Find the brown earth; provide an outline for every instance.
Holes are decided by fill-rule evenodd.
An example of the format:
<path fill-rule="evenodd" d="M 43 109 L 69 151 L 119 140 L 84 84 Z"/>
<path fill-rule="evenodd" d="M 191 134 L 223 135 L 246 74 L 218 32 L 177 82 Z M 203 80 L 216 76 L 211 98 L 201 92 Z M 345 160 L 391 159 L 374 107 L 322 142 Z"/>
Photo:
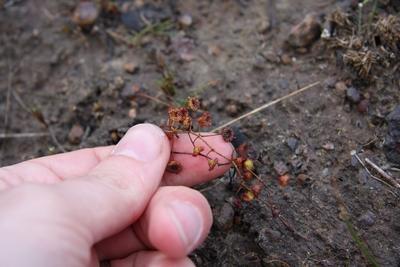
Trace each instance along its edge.
<path fill-rule="evenodd" d="M 292 49 L 286 41 L 292 28 L 310 14 L 325 28 L 328 16 L 339 7 L 348 13 L 353 26 L 357 24 L 357 8 L 353 1 L 293 0 L 158 1 L 143 9 L 152 23 L 170 19 L 173 28 L 154 30 L 140 39 L 137 45 L 128 45 L 130 31 L 144 28 L 129 1 L 115 1 L 125 15 L 102 12 L 92 29 L 82 32 L 70 19 L 77 2 L 71 0 L 19 1 L 0 1 L 3 6 L 0 12 L 0 130 L 12 136 L 1 136 L 0 165 L 7 165 L 35 157 L 91 146 L 112 144 L 112 131 L 122 133 L 131 125 L 145 121 L 161 124 L 165 123 L 166 106 L 147 98 L 132 98 L 131 89 L 133 85 L 149 95 L 168 101 L 160 89 L 160 61 L 164 61 L 175 82 L 176 93 L 173 99 L 178 102 L 190 95 L 197 94 L 203 99 L 203 104 L 213 115 L 215 127 L 241 114 L 316 81 L 321 81 L 320 85 L 241 121 L 237 124 L 252 146 L 259 173 L 268 186 L 257 200 L 240 208 L 231 204 L 236 192 L 230 188 L 228 175 L 218 182 L 199 187 L 209 200 L 214 212 L 215 222 L 208 240 L 190 256 L 198 266 L 375 266 L 400 266 L 400 218 L 398 201 L 393 188 L 371 178 L 350 154 L 352 150 L 357 150 L 361 158 L 368 157 L 380 166 L 389 166 L 381 147 L 387 130 L 385 118 L 400 101 L 397 60 L 372 69 L 367 77 L 360 78 L 355 67 L 342 59 L 347 50 L 330 45 L 329 41 L 319 40 L 306 49 Z M 397 1 L 378 1 L 377 14 L 384 16 L 399 13 Z M 280 162 L 288 167 L 290 179 L 288 186 L 280 188 L 274 166 Z M 58 142 L 49 136 L 24 138 L 12 137 L 14 133 L 49 133 L 49 128 Z M 176 22 L 181 14 L 189 14 L 193 20 L 193 25 L 180 28 Z M 265 205 L 266 201 L 274 202 L 287 224 L 272 216 L 271 209 Z M 354 87 L 365 101 L 361 107 L 353 93 L 348 87 Z M 46 123 L 40 122 L 42 114 Z"/>

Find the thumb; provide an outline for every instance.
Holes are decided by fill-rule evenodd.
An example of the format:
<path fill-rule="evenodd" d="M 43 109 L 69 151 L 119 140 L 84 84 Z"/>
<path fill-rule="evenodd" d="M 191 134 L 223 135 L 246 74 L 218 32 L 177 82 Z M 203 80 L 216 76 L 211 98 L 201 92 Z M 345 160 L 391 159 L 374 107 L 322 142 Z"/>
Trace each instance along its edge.
<path fill-rule="evenodd" d="M 110 156 L 102 161 L 84 177 L 69 180 L 57 185 L 58 194 L 65 199 L 70 208 L 71 216 L 77 223 L 89 230 L 92 237 L 93 243 L 97 242 L 125 228 L 139 218 L 153 194 L 158 187 L 170 156 L 170 147 L 168 139 L 161 129 L 151 124 L 140 124 L 131 128 L 116 146 Z"/>

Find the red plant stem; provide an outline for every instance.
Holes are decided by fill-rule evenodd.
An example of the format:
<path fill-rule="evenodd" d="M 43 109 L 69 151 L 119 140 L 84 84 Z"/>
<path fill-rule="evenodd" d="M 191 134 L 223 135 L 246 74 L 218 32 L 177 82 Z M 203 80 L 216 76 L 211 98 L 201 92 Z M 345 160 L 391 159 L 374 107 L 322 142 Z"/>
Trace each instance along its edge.
<path fill-rule="evenodd" d="M 253 174 L 255 178 L 265 186 L 263 187 L 267 187 L 266 183 L 254 172 L 252 170 L 248 170 L 251 174 L 252 172 L 252 176 Z"/>
<path fill-rule="evenodd" d="M 175 151 L 170 152 L 174 154 L 184 155 L 188 155 L 193 156 L 193 154 L 188 152 L 183 152 Z M 205 158 L 209 160 L 212 160 L 212 158 L 207 155 L 206 155 L 202 153 L 201 153 L 197 155 Z M 217 163 L 217 165 L 218 167 L 223 166 L 231 165 L 231 162 L 226 162 L 228 163 Z"/>
<path fill-rule="evenodd" d="M 190 132 L 194 135 L 198 137 L 195 140 L 199 139 L 207 145 L 210 150 L 218 155 L 222 157 L 228 161 L 232 161 L 233 160 L 226 157 L 226 156 L 222 154 L 217 151 L 215 151 L 213 147 L 205 140 L 204 139 L 201 134 L 196 134 L 198 133 Z"/>

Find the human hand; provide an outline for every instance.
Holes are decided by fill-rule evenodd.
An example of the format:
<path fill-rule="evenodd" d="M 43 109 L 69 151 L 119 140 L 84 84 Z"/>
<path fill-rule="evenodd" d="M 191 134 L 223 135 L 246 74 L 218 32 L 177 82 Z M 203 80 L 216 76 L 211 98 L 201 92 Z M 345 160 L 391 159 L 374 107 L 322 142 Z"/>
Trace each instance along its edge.
<path fill-rule="evenodd" d="M 204 158 L 181 155 L 174 156 L 184 164 L 184 170 L 177 175 L 164 172 L 171 150 L 170 144 L 164 133 L 157 127 L 150 124 L 141 124 L 132 128 L 116 146 L 100 147 L 35 159 L 0 169 L 0 266 L 99 266 L 100 261 L 107 260 L 112 267 L 129 266 L 193 266 L 187 255 L 205 239 L 210 229 L 212 222 L 211 210 L 205 198 L 198 192 L 187 187 L 219 176 L 228 170 L 229 166 L 222 166 L 209 172 L 207 162 Z M 230 144 L 223 142 L 220 136 L 214 136 L 207 140 L 214 148 L 224 155 L 230 157 L 233 149 Z M 173 144 L 176 151 L 192 151 L 192 146 L 187 136 L 182 136 Z"/>

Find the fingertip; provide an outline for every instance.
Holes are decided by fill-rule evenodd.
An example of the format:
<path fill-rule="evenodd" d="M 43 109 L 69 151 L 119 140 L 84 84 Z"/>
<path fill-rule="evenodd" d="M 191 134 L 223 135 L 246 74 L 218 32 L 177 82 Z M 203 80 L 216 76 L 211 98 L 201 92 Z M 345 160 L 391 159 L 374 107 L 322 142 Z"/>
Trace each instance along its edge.
<path fill-rule="evenodd" d="M 162 183 L 165 185 L 180 185 L 191 186 L 209 181 L 224 174 L 230 169 L 232 156 L 234 152 L 234 148 L 232 144 L 224 141 L 220 135 L 210 134 L 203 134 L 201 139 L 194 137 L 189 138 L 188 134 L 181 134 L 178 139 L 174 139 L 172 150 L 172 158 L 182 164 L 182 171 L 176 174 L 167 172 L 164 175 Z M 193 143 L 204 148 L 203 155 L 208 155 L 205 157 L 200 155 L 195 157 L 191 155 L 193 151 Z M 218 165 L 210 171 L 208 159 L 217 160 Z"/>
<path fill-rule="evenodd" d="M 140 222 L 142 231 L 147 233 L 149 242 L 152 246 L 170 257 L 177 258 L 184 257 L 194 250 L 198 245 L 202 243 L 209 233 L 212 223 L 212 214 L 208 202 L 202 194 L 190 188 L 174 186 L 175 187 L 162 187 L 151 201 L 145 213 L 144 220 Z"/>

